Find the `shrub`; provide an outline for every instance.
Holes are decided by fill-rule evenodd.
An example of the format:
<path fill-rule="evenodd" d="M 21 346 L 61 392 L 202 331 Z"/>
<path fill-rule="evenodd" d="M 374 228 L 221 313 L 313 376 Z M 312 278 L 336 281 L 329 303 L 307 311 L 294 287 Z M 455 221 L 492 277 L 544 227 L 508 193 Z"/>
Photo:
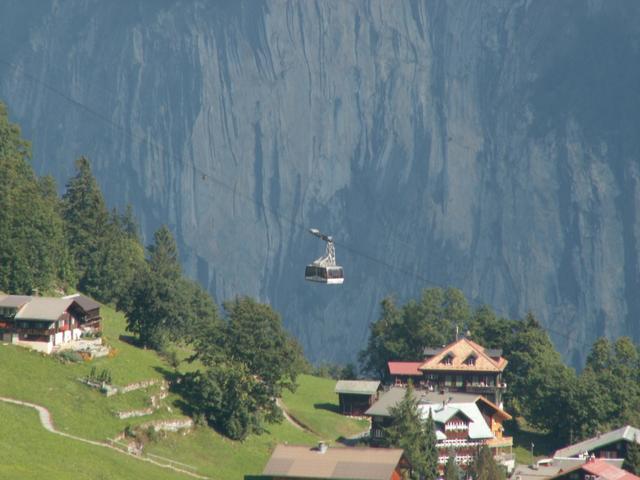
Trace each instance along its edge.
<path fill-rule="evenodd" d="M 64 363 L 79 363 L 83 362 L 82 356 L 78 352 L 67 350 L 60 352 L 56 355 L 58 359 Z"/>

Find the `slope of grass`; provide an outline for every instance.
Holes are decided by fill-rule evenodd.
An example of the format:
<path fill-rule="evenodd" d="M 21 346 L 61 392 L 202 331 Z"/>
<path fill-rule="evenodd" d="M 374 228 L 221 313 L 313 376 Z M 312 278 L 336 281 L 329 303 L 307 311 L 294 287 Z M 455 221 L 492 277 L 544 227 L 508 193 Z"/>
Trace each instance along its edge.
<path fill-rule="evenodd" d="M 340 437 L 348 437 L 363 432 L 369 428 L 369 421 L 349 418 L 338 413 L 338 397 L 334 390 L 336 382 L 335 380 L 305 375 L 301 375 L 298 379 L 299 386 L 295 393 L 285 392 L 282 399 L 290 415 L 325 440 L 335 440 Z"/>
<path fill-rule="evenodd" d="M 109 479 L 136 480 L 144 478 L 163 479 L 175 479 L 188 477 L 118 453 L 109 449 L 86 444 L 45 431 L 41 426 L 37 413 L 33 409 L 0 403 L 0 461 L 0 478 L 6 479 L 37 480 L 45 478 L 51 480 L 64 480 L 72 478 L 79 480 L 105 480 Z"/>
<path fill-rule="evenodd" d="M 102 441 L 122 431 L 127 424 L 133 425 L 169 416 L 167 411 L 160 411 L 151 416 L 120 420 L 114 414 L 119 410 L 143 408 L 147 406 L 143 394 L 134 393 L 108 398 L 96 390 L 79 383 L 77 379 L 86 376 L 94 366 L 99 370 L 105 367 L 111 371 L 114 383 L 121 384 L 153 378 L 162 379 L 161 368 L 167 368 L 155 352 L 138 348 L 117 339 L 125 326 L 123 316 L 105 307 L 103 313 L 105 320 L 105 330 L 111 344 L 119 350 L 115 358 L 104 358 L 89 362 L 64 364 L 49 356 L 11 345 L 0 345 L 0 363 L 3 367 L 0 377 L 0 395 L 11 397 L 43 405 L 50 410 L 55 423 L 60 430 L 80 436 Z"/>
<path fill-rule="evenodd" d="M 200 427 L 186 437 L 178 434 L 171 434 L 163 440 L 149 444 L 146 448 L 147 452 L 164 457 L 169 457 L 190 465 L 198 467 L 198 473 L 206 475 L 216 479 L 242 479 L 245 474 L 260 474 L 264 468 L 271 453 L 278 443 L 285 443 L 301 445 L 315 445 L 319 438 L 299 430 L 286 422 L 267 426 L 268 431 L 261 435 L 252 435 L 242 442 L 233 441 L 221 436 L 210 428 Z"/>
<path fill-rule="evenodd" d="M 3 367 L 0 377 L 0 396 L 7 396 L 42 405 L 50 410 L 57 429 L 86 438 L 103 441 L 123 431 L 127 425 L 135 425 L 158 419 L 182 417 L 177 395 L 171 394 L 164 402 L 172 410 L 162 409 L 150 416 L 120 420 L 115 415 L 116 411 L 149 407 L 149 395 L 158 391 L 158 386 L 108 398 L 76 380 L 87 375 L 92 368 L 110 370 L 114 385 L 122 385 L 152 378 L 161 379 L 171 369 L 154 351 L 141 349 L 128 339 L 123 315 L 105 306 L 102 310 L 104 335 L 111 346 L 117 349 L 117 356 L 76 364 L 64 364 L 49 356 L 11 345 L 0 345 L 0 363 Z M 335 381 L 304 375 L 299 378 L 300 387 L 295 394 L 286 393 L 284 401 L 291 413 L 316 434 L 304 432 L 287 423 L 268 425 L 265 434 L 251 436 L 243 442 L 230 441 L 208 427 L 199 427 L 189 435 L 171 434 L 145 445 L 145 452 L 196 467 L 198 473 L 217 479 L 242 479 L 245 474 L 257 474 L 261 472 L 273 448 L 279 443 L 314 445 L 321 438 L 327 440 L 358 433 L 368 428 L 368 422 L 344 417 L 337 413 L 337 397 L 333 392 Z M 53 473 L 48 478 L 173 478 L 177 475 L 104 449 L 55 436 L 41 428 L 35 412 L 0 403 L 0 459 L 0 478 L 45 478 L 44 472 Z M 194 366 L 183 364 L 181 370 Z M 153 468 L 153 474 L 143 468 Z M 50 447 L 57 442 L 61 447 Z M 6 416 L 16 420 L 5 421 Z"/>

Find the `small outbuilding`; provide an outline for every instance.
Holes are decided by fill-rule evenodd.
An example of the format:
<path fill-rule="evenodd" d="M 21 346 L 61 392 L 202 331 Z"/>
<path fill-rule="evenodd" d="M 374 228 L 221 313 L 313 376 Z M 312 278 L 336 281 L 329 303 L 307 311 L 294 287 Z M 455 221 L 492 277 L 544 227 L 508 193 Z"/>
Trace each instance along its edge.
<path fill-rule="evenodd" d="M 378 392 L 381 385 L 379 381 L 357 380 L 341 380 L 336 383 L 335 391 L 339 397 L 339 405 L 340 413 L 344 415 L 363 416 L 366 411 L 370 408 L 377 399 Z"/>

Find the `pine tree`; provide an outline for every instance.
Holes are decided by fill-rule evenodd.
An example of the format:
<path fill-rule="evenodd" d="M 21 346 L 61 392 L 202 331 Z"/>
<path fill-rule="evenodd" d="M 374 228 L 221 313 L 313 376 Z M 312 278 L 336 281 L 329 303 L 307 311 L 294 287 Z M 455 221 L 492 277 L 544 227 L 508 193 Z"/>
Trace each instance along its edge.
<path fill-rule="evenodd" d="M 470 469 L 474 480 L 505 480 L 505 472 L 496 462 L 493 456 L 490 448 L 485 445 L 480 450 L 477 455 L 473 464 Z"/>
<path fill-rule="evenodd" d="M 424 452 L 423 454 L 425 465 L 424 471 L 422 472 L 425 480 L 436 480 L 438 477 L 438 463 L 439 453 L 436 445 L 437 441 L 435 423 L 432 416 L 432 412 L 430 409 L 429 412 L 428 417 L 424 425 Z"/>
<path fill-rule="evenodd" d="M 638 443 L 640 440 L 634 435 L 634 440 L 627 445 L 627 450 L 623 467 L 626 470 L 635 475 L 640 475 L 640 444 Z"/>
<path fill-rule="evenodd" d="M 444 480 L 460 480 L 460 471 L 457 464 L 455 460 L 455 452 L 450 450 L 445 469 Z"/>
<path fill-rule="evenodd" d="M 109 214 L 102 193 L 92 172 L 88 158 L 80 157 L 76 162 L 77 173 L 67 184 L 65 193 L 63 197 L 63 212 L 69 248 L 73 256 L 79 279 L 79 289 L 86 291 L 87 274 L 100 266 L 100 259 L 103 240 L 108 228 Z"/>
<path fill-rule="evenodd" d="M 19 127 L 9 122 L 6 107 L 0 102 L 0 289 L 14 293 L 30 293 L 35 290 L 44 291 L 60 283 L 60 276 L 71 279 L 72 273 L 64 266 L 65 258 L 62 236 L 62 229 L 55 196 L 55 185 L 50 178 L 38 180 L 30 164 L 30 144 L 22 138 Z"/>
<path fill-rule="evenodd" d="M 433 472 L 433 465 L 426 455 L 428 444 L 427 430 L 424 425 L 420 415 L 412 384 L 409 382 L 401 402 L 390 409 L 391 424 L 384 429 L 383 442 L 386 447 L 403 449 L 406 456 L 412 468 L 412 477 L 433 480 L 437 477 L 437 452 L 436 457 L 435 476 Z"/>
<path fill-rule="evenodd" d="M 191 313 L 189 308 L 188 287 L 181 273 L 181 268 L 178 262 L 178 252 L 176 243 L 170 231 L 165 225 L 154 233 L 154 243 L 148 247 L 148 258 L 145 266 L 140 268 L 133 279 L 128 297 L 121 301 L 120 306 L 124 308 L 127 316 L 127 330 L 138 334 L 141 344 L 160 350 L 168 340 L 181 338 Z"/>

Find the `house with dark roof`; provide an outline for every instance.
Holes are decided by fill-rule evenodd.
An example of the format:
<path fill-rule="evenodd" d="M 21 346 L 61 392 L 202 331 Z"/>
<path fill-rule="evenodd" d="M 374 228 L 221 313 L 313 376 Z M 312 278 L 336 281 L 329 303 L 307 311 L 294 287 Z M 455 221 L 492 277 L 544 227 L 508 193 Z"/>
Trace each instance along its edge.
<path fill-rule="evenodd" d="M 421 362 L 388 362 L 389 375 L 393 383 L 404 384 L 408 379 L 412 379 L 414 385 L 434 391 L 455 393 L 462 392 L 480 394 L 499 405 L 502 403 L 502 394 L 506 386 L 501 376 L 509 361 L 502 357 L 502 351 L 498 349 L 487 349 L 467 338 L 461 338 L 456 341 L 441 348 L 426 348 L 423 353 L 425 359 Z"/>
<path fill-rule="evenodd" d="M 308 479 L 322 480 L 326 479 L 345 480 L 399 480 L 404 478 L 404 473 L 410 470 L 410 466 L 401 449 L 366 448 L 350 447 L 329 448 L 324 443 L 320 443 L 317 447 L 277 445 L 261 475 L 251 475 L 245 476 L 245 480 Z"/>
<path fill-rule="evenodd" d="M 621 428 L 608 432 L 600 434 L 596 436 L 580 442 L 560 449 L 555 452 L 554 457 L 580 457 L 585 458 L 592 455 L 598 458 L 625 458 L 627 454 L 628 445 L 634 442 L 640 444 L 640 429 L 628 425 Z"/>
<path fill-rule="evenodd" d="M 511 419 L 510 415 L 492 402 L 481 395 L 462 392 L 443 393 L 416 389 L 414 395 L 423 420 L 431 414 L 436 426 L 437 447 L 439 451 L 439 463 L 443 468 L 452 450 L 455 454 L 456 462 L 463 467 L 469 464 L 479 448 L 485 444 L 491 449 L 496 459 L 510 470 L 515 466 L 512 451 L 513 439 L 504 435 L 503 421 Z M 372 446 L 382 444 L 384 436 L 384 429 L 391 424 L 391 410 L 401 402 L 407 389 L 400 387 L 393 387 L 379 396 L 379 400 L 365 413 L 372 421 L 370 437 Z"/>
<path fill-rule="evenodd" d="M 101 331 L 101 320 L 100 309 L 102 305 L 95 300 L 81 293 L 77 293 L 63 297 L 65 299 L 71 299 L 78 303 L 85 311 L 85 315 L 82 319 L 81 323 L 81 327 L 86 330 Z"/>
<path fill-rule="evenodd" d="M 355 380 L 340 380 L 336 383 L 335 390 L 339 397 L 339 407 L 340 411 L 343 415 L 362 416 L 367 409 L 375 402 L 381 385 L 379 381 Z"/>
<path fill-rule="evenodd" d="M 71 297 L 60 298 L 11 295 L 0 295 L 0 339 L 5 342 L 27 347 L 46 353 L 50 353 L 59 346 L 74 340 L 79 339 L 87 323 L 87 313 L 78 299 Z M 98 314 L 99 319 L 99 303 Z"/>

